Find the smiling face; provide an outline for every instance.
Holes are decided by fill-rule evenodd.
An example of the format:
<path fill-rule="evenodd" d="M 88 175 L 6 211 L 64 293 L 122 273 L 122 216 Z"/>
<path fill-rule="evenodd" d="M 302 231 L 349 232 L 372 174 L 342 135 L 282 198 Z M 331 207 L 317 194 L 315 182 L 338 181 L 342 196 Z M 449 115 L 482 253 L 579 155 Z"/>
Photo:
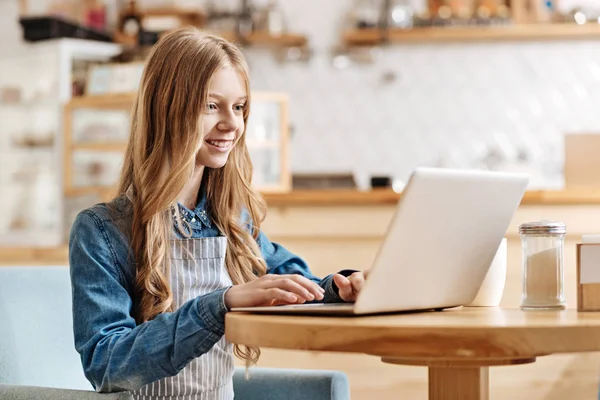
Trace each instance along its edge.
<path fill-rule="evenodd" d="M 200 118 L 200 124 L 203 135 L 202 143 L 196 155 L 196 164 L 212 168 L 220 168 L 224 166 L 230 153 L 244 132 L 244 112 L 247 100 L 246 84 L 240 73 L 232 67 L 226 67 L 218 69 L 211 79 L 208 92 L 207 103 Z"/>

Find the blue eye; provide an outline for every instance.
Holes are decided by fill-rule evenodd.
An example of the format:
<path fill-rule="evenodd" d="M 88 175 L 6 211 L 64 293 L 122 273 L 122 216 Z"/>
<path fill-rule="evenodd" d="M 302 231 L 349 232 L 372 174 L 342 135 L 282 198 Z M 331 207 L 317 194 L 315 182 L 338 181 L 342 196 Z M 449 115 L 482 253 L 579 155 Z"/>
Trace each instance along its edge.
<path fill-rule="evenodd" d="M 235 106 L 234 107 L 235 111 L 240 112 L 244 111 L 246 107 L 246 104 L 239 104 Z"/>
<path fill-rule="evenodd" d="M 209 103 L 206 105 L 206 109 L 209 111 L 213 111 L 217 109 L 217 107 L 215 103 Z"/>

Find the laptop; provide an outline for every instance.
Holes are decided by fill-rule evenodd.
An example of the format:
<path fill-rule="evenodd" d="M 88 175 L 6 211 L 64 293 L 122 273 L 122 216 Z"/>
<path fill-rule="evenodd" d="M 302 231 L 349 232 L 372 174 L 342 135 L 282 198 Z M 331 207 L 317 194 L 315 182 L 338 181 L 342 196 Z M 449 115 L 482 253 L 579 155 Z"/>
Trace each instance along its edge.
<path fill-rule="evenodd" d="M 440 310 L 468 304 L 474 300 L 498 248 L 519 205 L 526 189 L 529 179 L 527 175 L 521 174 L 473 170 L 458 170 L 438 168 L 418 168 L 412 174 L 402 194 L 364 286 L 354 303 L 337 303 L 331 304 L 311 303 L 307 304 L 236 308 L 232 310 L 258 313 L 324 315 L 356 315 L 433 310 Z"/>

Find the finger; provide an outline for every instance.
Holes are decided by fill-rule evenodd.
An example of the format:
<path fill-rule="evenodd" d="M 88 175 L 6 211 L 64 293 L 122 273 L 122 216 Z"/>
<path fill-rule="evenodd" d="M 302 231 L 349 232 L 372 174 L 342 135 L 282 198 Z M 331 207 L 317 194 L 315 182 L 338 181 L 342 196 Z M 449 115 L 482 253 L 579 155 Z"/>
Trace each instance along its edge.
<path fill-rule="evenodd" d="M 358 272 L 353 274 L 349 277 L 349 279 L 351 283 L 353 292 L 357 294 L 361 291 L 363 287 L 365 282 L 365 279 L 362 272 Z"/>
<path fill-rule="evenodd" d="M 279 279 L 290 279 L 300 285 L 314 295 L 315 299 L 320 300 L 323 298 L 324 290 L 319 285 L 305 277 L 300 275 L 294 274 L 288 275 L 281 275 Z"/>
<path fill-rule="evenodd" d="M 308 290 L 319 300 L 323 298 L 324 290 L 318 284 L 303 276 L 295 274 L 288 276 L 296 282 L 304 287 Z"/>
<path fill-rule="evenodd" d="M 336 273 L 333 277 L 335 283 L 338 288 L 338 294 L 343 300 L 348 301 L 352 299 L 352 295 L 353 293 L 352 289 L 352 285 L 348 278 L 344 277 L 345 276 Z"/>
<path fill-rule="evenodd" d="M 333 279 L 339 290 L 345 289 L 349 288 L 351 284 L 347 277 L 344 276 L 340 274 L 334 274 Z"/>
<path fill-rule="evenodd" d="M 275 299 L 273 299 L 273 300 L 269 302 L 268 306 L 278 306 L 283 305 L 298 304 L 298 302 L 294 303 L 291 303 Z"/>
<path fill-rule="evenodd" d="M 306 301 L 311 301 L 315 299 L 315 295 L 313 295 L 310 291 L 294 280 L 289 278 L 280 279 L 271 281 L 271 287 L 276 287 L 293 293 L 301 297 Z"/>
<path fill-rule="evenodd" d="M 364 270 L 363 273 L 365 281 L 367 279 L 370 272 L 370 270 Z"/>
<path fill-rule="evenodd" d="M 297 301 L 293 303 L 287 302 L 285 302 L 278 300 L 275 302 L 275 305 L 289 305 L 298 304 L 302 304 L 306 303 L 306 301 L 305 299 L 301 297 L 297 297 Z"/>
<path fill-rule="evenodd" d="M 279 288 L 271 288 L 263 291 L 263 303 L 268 305 L 270 302 L 274 302 L 276 304 L 295 304 L 300 300 L 298 296 L 294 294 Z"/>

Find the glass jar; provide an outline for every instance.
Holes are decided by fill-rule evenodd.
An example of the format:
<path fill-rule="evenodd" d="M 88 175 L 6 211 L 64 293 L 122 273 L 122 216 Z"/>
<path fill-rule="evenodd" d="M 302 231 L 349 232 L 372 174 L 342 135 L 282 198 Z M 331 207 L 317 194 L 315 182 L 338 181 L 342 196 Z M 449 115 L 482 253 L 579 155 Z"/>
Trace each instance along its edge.
<path fill-rule="evenodd" d="M 519 228 L 522 246 L 522 284 L 521 309 L 530 309 L 534 310 L 545 309 L 564 309 L 566 305 L 564 293 L 564 239 L 566 232 L 566 226 L 563 222 L 539 221 L 521 224 Z"/>

